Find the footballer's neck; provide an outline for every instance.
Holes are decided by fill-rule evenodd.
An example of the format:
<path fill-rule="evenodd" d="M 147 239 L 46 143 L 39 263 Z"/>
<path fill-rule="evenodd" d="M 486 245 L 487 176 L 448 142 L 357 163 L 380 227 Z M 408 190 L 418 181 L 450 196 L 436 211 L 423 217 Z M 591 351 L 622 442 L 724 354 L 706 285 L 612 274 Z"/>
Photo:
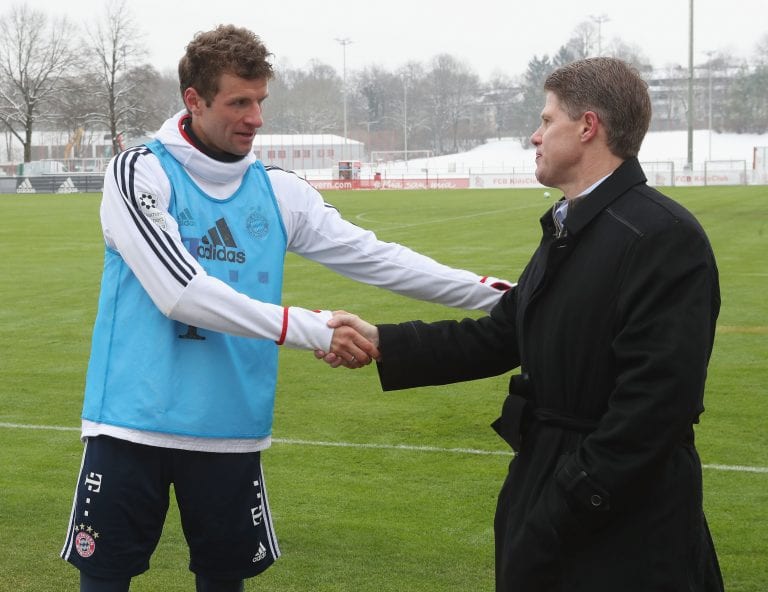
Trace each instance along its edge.
<path fill-rule="evenodd" d="M 188 115 L 182 118 L 182 126 L 184 134 L 192 145 L 207 156 L 215 160 L 222 162 L 236 162 L 245 158 L 245 155 L 240 155 L 212 150 L 211 148 L 204 144 L 194 131 L 192 124 L 192 117 Z"/>

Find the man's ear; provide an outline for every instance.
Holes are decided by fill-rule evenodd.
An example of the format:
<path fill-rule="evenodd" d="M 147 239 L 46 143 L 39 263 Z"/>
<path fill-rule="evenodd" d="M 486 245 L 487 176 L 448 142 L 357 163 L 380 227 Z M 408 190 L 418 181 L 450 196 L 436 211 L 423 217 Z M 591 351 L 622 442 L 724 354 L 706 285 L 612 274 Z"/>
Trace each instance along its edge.
<path fill-rule="evenodd" d="M 582 141 L 588 141 L 597 135 L 600 123 L 599 119 L 596 113 L 592 111 L 586 111 L 583 115 L 583 125 L 581 137 Z"/>
<path fill-rule="evenodd" d="M 204 100 L 193 87 L 189 87 L 184 90 L 183 96 L 184 104 L 191 115 L 199 115 L 202 108 L 205 104 Z"/>

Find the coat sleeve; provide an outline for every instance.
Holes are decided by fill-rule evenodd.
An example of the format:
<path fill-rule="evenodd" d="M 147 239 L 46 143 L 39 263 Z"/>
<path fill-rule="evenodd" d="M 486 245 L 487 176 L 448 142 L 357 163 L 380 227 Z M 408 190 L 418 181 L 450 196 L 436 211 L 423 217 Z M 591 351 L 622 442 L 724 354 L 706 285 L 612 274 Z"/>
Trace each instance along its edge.
<path fill-rule="evenodd" d="M 397 390 L 422 386 L 448 384 L 499 375 L 520 365 L 514 324 L 515 288 L 505 294 L 489 316 L 478 319 L 451 320 L 428 323 L 412 321 L 395 325 L 379 325 L 379 346 L 382 356 L 377 366 L 383 390 Z"/>

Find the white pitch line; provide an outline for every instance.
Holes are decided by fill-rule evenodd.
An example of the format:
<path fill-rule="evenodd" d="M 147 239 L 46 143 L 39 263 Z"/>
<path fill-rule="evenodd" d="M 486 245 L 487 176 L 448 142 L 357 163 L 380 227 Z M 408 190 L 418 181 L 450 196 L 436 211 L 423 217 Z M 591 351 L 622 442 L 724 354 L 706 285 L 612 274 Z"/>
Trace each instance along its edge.
<path fill-rule="evenodd" d="M 735 465 L 707 464 L 702 464 L 702 468 L 708 469 L 724 471 L 759 473 L 768 473 L 768 467 L 758 467 Z"/>
<path fill-rule="evenodd" d="M 512 457 L 512 451 L 499 451 L 465 448 L 446 448 L 431 446 L 403 445 L 389 444 L 361 443 L 333 442 L 313 441 L 294 439 L 273 438 L 273 442 L 281 444 L 313 446 L 370 449 L 397 450 L 425 452 L 443 452 L 459 454 L 485 455 L 494 456 L 501 456 Z"/>
<path fill-rule="evenodd" d="M 308 446 L 392 450 L 398 450 L 418 452 L 429 452 L 494 456 L 512 456 L 512 452 L 464 448 L 447 448 L 432 446 L 426 446 L 366 443 L 332 442 L 295 439 L 273 438 L 273 442 L 278 444 Z M 63 431 L 79 432 L 81 428 L 63 426 L 23 424 L 0 422 L 0 428 L 36 430 Z M 761 467 L 737 465 L 703 464 L 703 469 L 725 471 L 768 474 L 768 467 Z"/>
<path fill-rule="evenodd" d="M 41 425 L 21 424 L 0 422 L 0 428 L 20 429 L 37 430 L 64 431 L 75 431 L 79 432 L 81 428 L 75 427 L 45 425 Z"/>

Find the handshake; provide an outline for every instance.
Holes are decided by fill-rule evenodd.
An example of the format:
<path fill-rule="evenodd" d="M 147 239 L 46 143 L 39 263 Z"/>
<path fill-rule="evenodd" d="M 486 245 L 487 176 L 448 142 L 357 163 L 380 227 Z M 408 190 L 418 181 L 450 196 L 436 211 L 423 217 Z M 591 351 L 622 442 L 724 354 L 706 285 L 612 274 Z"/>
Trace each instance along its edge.
<path fill-rule="evenodd" d="M 315 350 L 315 358 L 321 359 L 334 368 L 341 366 L 353 369 L 360 368 L 369 364 L 374 360 L 379 360 L 381 355 L 378 349 L 379 339 L 378 328 L 355 315 L 344 311 L 334 311 L 333 316 L 328 322 L 328 326 L 334 330 L 331 342 L 330 351 Z"/>

